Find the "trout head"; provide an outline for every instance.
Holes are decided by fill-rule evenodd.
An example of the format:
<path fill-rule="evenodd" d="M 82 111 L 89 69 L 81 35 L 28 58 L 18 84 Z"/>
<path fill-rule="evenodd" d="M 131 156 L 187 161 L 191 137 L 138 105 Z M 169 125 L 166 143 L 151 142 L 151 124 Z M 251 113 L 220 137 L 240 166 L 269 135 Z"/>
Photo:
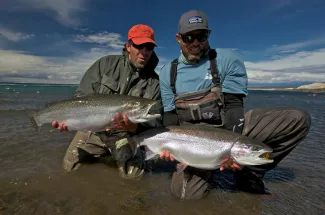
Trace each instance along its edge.
<path fill-rule="evenodd" d="M 235 162 L 241 165 L 259 165 L 271 163 L 273 162 L 273 160 L 269 158 L 270 154 L 273 150 L 268 146 L 256 140 L 246 137 L 242 137 L 238 138 L 231 149 L 231 155 Z"/>
<path fill-rule="evenodd" d="M 149 112 L 153 106 L 157 104 L 157 101 L 147 99 L 143 99 L 139 98 L 142 100 L 138 101 L 128 101 L 125 106 L 125 112 L 128 117 L 129 120 L 133 123 L 141 123 L 145 122 L 161 117 L 161 115 L 157 113 L 149 114 Z"/>

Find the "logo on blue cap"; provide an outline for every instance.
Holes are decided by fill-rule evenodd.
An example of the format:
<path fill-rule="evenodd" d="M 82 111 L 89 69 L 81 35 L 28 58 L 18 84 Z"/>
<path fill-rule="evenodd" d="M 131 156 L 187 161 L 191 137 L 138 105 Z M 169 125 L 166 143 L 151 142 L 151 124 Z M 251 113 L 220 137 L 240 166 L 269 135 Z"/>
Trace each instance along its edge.
<path fill-rule="evenodd" d="M 192 17 L 191 17 L 188 19 L 190 24 L 197 23 L 202 23 L 203 22 L 203 18 L 200 16 L 194 16 Z"/>

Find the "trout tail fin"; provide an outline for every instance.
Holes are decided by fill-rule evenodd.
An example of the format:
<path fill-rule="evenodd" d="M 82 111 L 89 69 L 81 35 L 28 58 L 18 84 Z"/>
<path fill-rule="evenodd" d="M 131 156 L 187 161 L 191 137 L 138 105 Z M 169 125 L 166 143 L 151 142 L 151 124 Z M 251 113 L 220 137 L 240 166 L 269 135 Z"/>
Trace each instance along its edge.
<path fill-rule="evenodd" d="M 27 110 L 27 113 L 30 120 L 33 126 L 38 133 L 40 132 L 40 126 L 38 124 L 36 117 L 37 111 L 35 110 Z"/>

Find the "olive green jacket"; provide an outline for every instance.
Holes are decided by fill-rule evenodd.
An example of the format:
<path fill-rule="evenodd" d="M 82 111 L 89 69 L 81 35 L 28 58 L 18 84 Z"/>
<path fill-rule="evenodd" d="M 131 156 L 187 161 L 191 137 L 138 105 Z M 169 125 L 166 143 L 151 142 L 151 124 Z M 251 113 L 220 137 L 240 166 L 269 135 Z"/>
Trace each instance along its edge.
<path fill-rule="evenodd" d="M 147 66 L 139 73 L 129 60 L 126 53 L 124 51 L 123 55 L 113 55 L 105 56 L 96 61 L 86 72 L 82 78 L 80 83 L 76 91 L 75 96 L 97 93 L 100 94 L 108 94 L 115 93 L 122 94 L 145 97 L 145 98 L 156 99 L 160 98 L 159 81 L 159 76 L 154 70 L 159 61 L 154 51 Z"/>
<path fill-rule="evenodd" d="M 138 71 L 129 60 L 127 51 L 120 55 L 111 55 L 105 56 L 96 61 L 85 73 L 75 93 L 76 97 L 89 94 L 122 94 L 143 97 L 159 101 L 158 104 L 151 109 L 150 113 L 162 113 L 162 109 L 159 84 L 159 76 L 154 70 L 158 64 L 159 60 L 154 51 L 146 67 L 142 70 Z M 140 125 L 141 130 L 151 127 L 157 127 L 162 125 L 160 118 Z M 109 138 L 113 133 L 101 132 L 100 138 L 106 142 L 112 142 L 113 139 L 118 140 L 114 138 Z M 120 139 L 125 135 L 118 134 L 119 138 Z"/>

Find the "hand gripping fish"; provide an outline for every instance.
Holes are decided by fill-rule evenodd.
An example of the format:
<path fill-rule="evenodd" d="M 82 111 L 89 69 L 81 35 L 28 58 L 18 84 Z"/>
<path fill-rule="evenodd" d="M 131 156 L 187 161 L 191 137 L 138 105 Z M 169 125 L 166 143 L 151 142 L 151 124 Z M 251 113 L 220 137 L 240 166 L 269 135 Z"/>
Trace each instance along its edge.
<path fill-rule="evenodd" d="M 45 109 L 36 112 L 29 111 L 29 117 L 37 132 L 43 124 L 50 123 L 54 120 L 58 121 L 60 123 L 64 123 L 71 130 L 90 132 L 96 132 L 105 131 L 106 129 L 111 127 L 111 121 L 115 116 L 116 112 L 122 115 L 126 114 L 132 123 L 142 123 L 160 117 L 160 114 L 149 114 L 150 109 L 158 102 L 153 100 L 139 97 L 115 94 L 92 94 L 87 96 L 77 97 L 49 104 Z"/>
<path fill-rule="evenodd" d="M 178 172 L 182 171 L 188 166 L 190 166 L 202 169 L 212 170 L 220 168 L 222 160 L 230 156 L 235 162 L 241 165 L 260 165 L 274 162 L 269 157 L 269 155 L 273 150 L 268 146 L 256 140 L 228 130 L 199 125 L 183 125 L 179 126 L 171 126 L 164 128 L 153 128 L 134 136 L 130 137 L 130 141 L 137 144 L 137 146 L 146 146 L 146 160 L 151 159 L 164 150 L 168 150 L 179 163 L 178 168 Z"/>

